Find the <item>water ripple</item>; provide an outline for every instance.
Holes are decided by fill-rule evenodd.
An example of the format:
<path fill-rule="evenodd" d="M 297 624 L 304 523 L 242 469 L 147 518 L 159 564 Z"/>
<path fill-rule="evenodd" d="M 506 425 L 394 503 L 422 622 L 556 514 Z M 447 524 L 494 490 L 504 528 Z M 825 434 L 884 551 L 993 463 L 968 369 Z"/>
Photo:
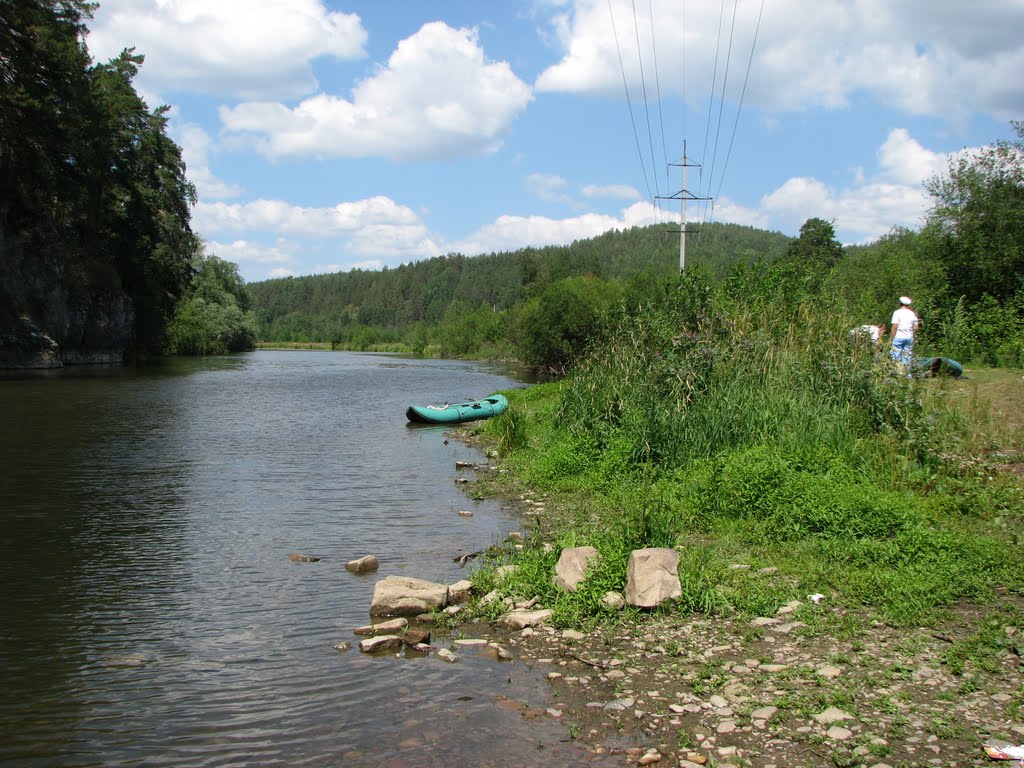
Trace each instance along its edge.
<path fill-rule="evenodd" d="M 0 631 L 0 764 L 35 766 L 419 765 L 498 764 L 542 765 L 524 748 L 546 730 L 557 740 L 558 726 L 526 722 L 494 705 L 496 696 L 510 687 L 506 668 L 481 658 L 450 666 L 434 658 L 375 658 L 331 648 L 366 621 L 375 577 L 354 577 L 343 563 L 369 553 L 379 556 L 382 574 L 399 573 L 450 582 L 466 576 L 450 558 L 488 543 L 518 526 L 495 504 L 469 501 L 455 484 L 454 460 L 480 458 L 471 448 L 444 441 L 443 430 L 408 430 L 403 419 L 406 405 L 481 396 L 515 383 L 502 372 L 464 363 L 337 353 L 260 352 L 234 358 L 174 362 L 167 370 L 0 381 L 0 465 L 12 469 L 0 492 L 6 526 L 0 531 L 0 579 L 6 619 Z M 292 552 L 315 554 L 321 561 L 301 565 L 286 558 Z M 456 514 L 465 507 L 476 511 L 471 519 Z"/>

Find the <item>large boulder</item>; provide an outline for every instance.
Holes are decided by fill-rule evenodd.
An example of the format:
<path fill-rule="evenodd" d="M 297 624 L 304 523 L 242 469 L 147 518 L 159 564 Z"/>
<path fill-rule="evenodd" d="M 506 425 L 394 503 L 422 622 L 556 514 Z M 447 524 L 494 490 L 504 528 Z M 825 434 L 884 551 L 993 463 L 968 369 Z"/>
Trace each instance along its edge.
<path fill-rule="evenodd" d="M 579 584 L 584 581 L 588 567 L 599 558 L 599 552 L 592 546 L 582 546 L 563 549 L 558 560 L 554 580 L 555 586 L 566 591 L 575 592 Z"/>
<path fill-rule="evenodd" d="M 644 608 L 652 608 L 667 600 L 680 597 L 682 592 L 678 572 L 679 555 L 675 550 L 668 548 L 646 548 L 632 551 L 628 562 L 625 600 L 628 605 Z"/>
<path fill-rule="evenodd" d="M 415 616 L 445 607 L 448 599 L 448 586 L 411 577 L 395 576 L 387 576 L 375 585 L 370 612 L 372 616 L 386 615 L 393 616 Z"/>

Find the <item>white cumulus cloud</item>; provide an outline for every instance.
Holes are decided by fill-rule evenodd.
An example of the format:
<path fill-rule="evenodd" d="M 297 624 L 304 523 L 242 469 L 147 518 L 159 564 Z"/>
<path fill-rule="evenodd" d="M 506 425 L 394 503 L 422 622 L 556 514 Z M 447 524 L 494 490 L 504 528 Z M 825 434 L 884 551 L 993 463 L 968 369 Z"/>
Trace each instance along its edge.
<path fill-rule="evenodd" d="M 310 63 L 318 57 L 329 56 L 344 60 L 363 57 L 367 35 L 358 16 L 329 10 L 322 0 L 103 0 L 90 26 L 88 44 L 93 57 L 102 62 L 118 54 L 123 47 L 134 47 L 146 57 L 138 81 L 158 91 L 181 90 L 243 98 L 273 98 L 296 97 L 315 91 L 317 83 Z"/>
<path fill-rule="evenodd" d="M 650 90 L 657 84 L 661 93 L 682 93 L 692 105 L 706 103 L 712 91 L 735 103 L 743 92 L 744 103 L 773 111 L 846 107 L 857 94 L 867 93 L 879 102 L 912 114 L 935 116 L 960 121 L 976 110 L 1002 120 L 1018 118 L 1024 109 L 1024 81 L 1018 75 L 1024 65 L 1024 3 L 989 0 L 967 3 L 962 0 L 814 0 L 739 0 L 735 3 L 687 3 L 665 0 L 636 3 L 629 0 L 571 0 L 560 5 L 548 22 L 563 56 L 540 74 L 535 84 L 537 91 L 622 93 L 624 77 L 633 98 L 640 99 L 642 79 Z"/>
<path fill-rule="evenodd" d="M 928 151 L 902 127 L 891 131 L 877 151 L 878 167 L 874 174 L 867 174 L 863 168 L 857 168 L 848 186 L 837 190 L 812 177 L 793 177 L 761 198 L 757 211 L 736 208 L 737 219 L 726 219 L 727 214 L 716 207 L 717 218 L 760 226 L 768 220 L 784 232 L 795 234 L 808 218 L 817 217 L 835 221 L 837 231 L 845 232 L 847 242 L 867 242 L 877 239 L 895 227 L 918 228 L 923 222 L 931 202 L 924 185 L 933 176 L 943 174 L 948 167 L 950 155 Z"/>
<path fill-rule="evenodd" d="M 240 186 L 218 178 L 209 167 L 209 155 L 214 146 L 210 137 L 199 125 L 189 123 L 183 126 L 177 132 L 188 179 L 196 186 L 197 193 L 200 199 L 223 199 L 239 197 L 243 191 Z"/>
<path fill-rule="evenodd" d="M 507 62 L 494 62 L 486 59 L 474 29 L 455 29 L 441 22 L 432 22 L 399 43 L 386 65 L 355 87 L 350 99 L 321 92 L 292 107 L 276 102 L 248 102 L 219 110 L 224 130 L 251 138 L 258 150 L 270 157 L 293 156 L 380 157 L 401 160 L 447 157 L 491 152 L 499 145 L 500 135 L 533 98 L 529 87 L 514 74 Z"/>

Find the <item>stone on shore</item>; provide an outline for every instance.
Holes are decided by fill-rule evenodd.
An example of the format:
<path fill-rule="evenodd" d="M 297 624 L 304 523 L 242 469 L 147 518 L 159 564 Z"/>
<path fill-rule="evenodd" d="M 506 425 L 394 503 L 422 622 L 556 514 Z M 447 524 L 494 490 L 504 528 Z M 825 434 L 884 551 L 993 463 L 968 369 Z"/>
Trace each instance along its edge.
<path fill-rule="evenodd" d="M 368 555 L 346 563 L 345 568 L 349 571 L 356 574 L 362 574 L 376 571 L 379 567 L 379 563 L 378 558 L 372 555 Z"/>
<path fill-rule="evenodd" d="M 682 593 L 678 572 L 679 555 L 675 550 L 668 548 L 647 548 L 632 551 L 628 562 L 625 598 L 628 605 L 644 608 L 653 608 L 667 600 L 680 597 Z"/>
<path fill-rule="evenodd" d="M 588 567 L 599 557 L 599 552 L 592 546 L 582 546 L 563 549 L 558 560 L 554 580 L 555 586 L 566 591 L 575 592 L 579 584 L 585 580 Z"/>
<path fill-rule="evenodd" d="M 495 569 L 494 577 L 496 582 L 500 583 L 506 579 L 507 577 L 516 572 L 519 568 L 519 566 L 514 564 L 510 564 L 506 565 L 502 565 Z"/>
<path fill-rule="evenodd" d="M 831 724 L 845 720 L 853 719 L 851 715 L 835 707 L 829 707 L 820 713 L 812 715 L 813 719 L 822 724 Z"/>
<path fill-rule="evenodd" d="M 514 610 L 502 616 L 498 621 L 498 623 L 514 630 L 519 630 L 540 625 L 546 622 L 554 612 L 548 609 L 542 610 Z"/>
<path fill-rule="evenodd" d="M 354 635 L 371 636 L 401 633 L 408 625 L 408 620 L 404 618 L 397 618 L 358 627 L 354 631 Z"/>
<path fill-rule="evenodd" d="M 387 615 L 392 616 L 415 616 L 446 606 L 448 597 L 448 586 L 415 578 L 400 576 L 387 576 L 375 585 L 370 611 L 371 616 Z"/>
<path fill-rule="evenodd" d="M 601 603 L 606 607 L 612 610 L 620 610 L 625 607 L 625 599 L 620 593 L 609 591 L 602 596 Z"/>
<path fill-rule="evenodd" d="M 448 586 L 448 604 L 461 604 L 467 602 L 470 598 L 473 585 L 471 581 L 463 579 Z"/>
<path fill-rule="evenodd" d="M 401 649 L 403 645 L 403 641 L 401 637 L 397 635 L 380 635 L 360 641 L 359 650 L 364 653 L 391 652 L 397 651 Z"/>

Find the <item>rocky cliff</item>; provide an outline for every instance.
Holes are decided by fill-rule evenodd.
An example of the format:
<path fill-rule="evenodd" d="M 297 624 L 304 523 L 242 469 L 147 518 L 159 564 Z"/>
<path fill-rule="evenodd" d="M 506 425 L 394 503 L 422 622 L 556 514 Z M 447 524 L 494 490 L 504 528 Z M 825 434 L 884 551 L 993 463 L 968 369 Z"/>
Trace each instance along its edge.
<path fill-rule="evenodd" d="M 57 242 L 47 244 L 41 237 L 7 233 L 0 226 L 0 368 L 52 368 L 75 364 L 123 363 L 133 340 L 134 310 L 131 300 L 121 288 L 120 279 L 111 265 L 87 262 L 67 252 L 67 247 Z"/>

